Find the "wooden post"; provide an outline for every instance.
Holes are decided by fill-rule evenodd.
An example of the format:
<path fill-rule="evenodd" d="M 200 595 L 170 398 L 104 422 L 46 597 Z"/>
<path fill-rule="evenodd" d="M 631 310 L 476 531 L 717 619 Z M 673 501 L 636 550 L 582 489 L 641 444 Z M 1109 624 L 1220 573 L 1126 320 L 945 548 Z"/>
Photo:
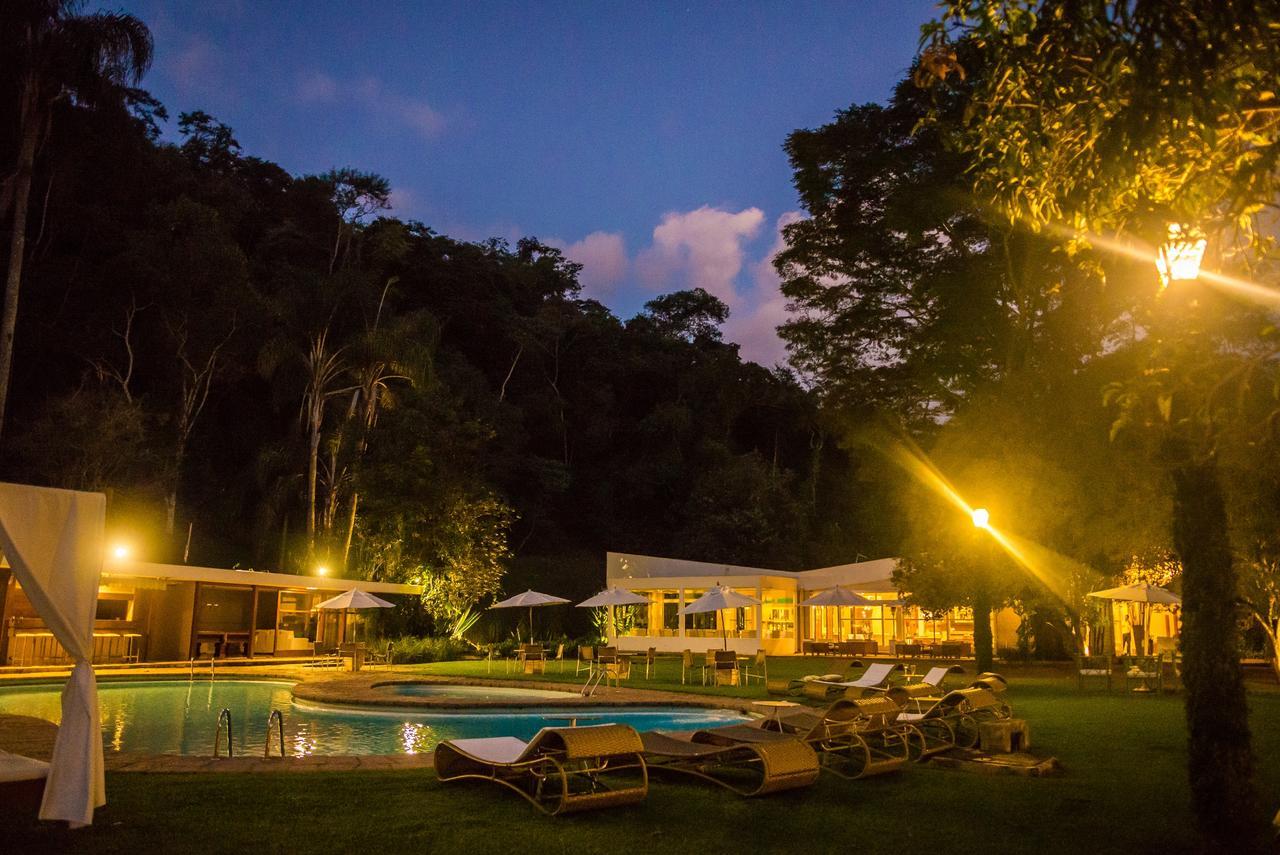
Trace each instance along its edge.
<path fill-rule="evenodd" d="M 198 633 L 201 592 L 203 583 L 196 582 L 195 587 L 192 618 L 188 652 L 189 658 L 195 658 L 197 652 L 196 642 Z"/>
<path fill-rule="evenodd" d="M 256 622 L 258 606 L 258 587 L 254 586 L 250 587 L 252 600 L 251 613 L 249 631 L 249 640 L 247 646 L 247 657 L 251 659 L 254 658 L 255 637 L 257 629 Z"/>

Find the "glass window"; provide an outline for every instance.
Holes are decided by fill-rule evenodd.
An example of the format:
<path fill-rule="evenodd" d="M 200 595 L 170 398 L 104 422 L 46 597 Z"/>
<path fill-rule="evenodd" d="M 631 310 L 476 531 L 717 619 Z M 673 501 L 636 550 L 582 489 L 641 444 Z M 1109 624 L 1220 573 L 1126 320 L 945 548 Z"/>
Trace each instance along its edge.
<path fill-rule="evenodd" d="M 229 632 L 244 632 L 249 630 L 253 601 L 252 589 L 215 586 L 202 586 L 196 621 L 198 631 Z"/>
<path fill-rule="evenodd" d="M 766 589 L 762 592 L 763 612 L 763 638 L 788 638 L 795 637 L 796 606 L 794 597 L 782 589 Z"/>

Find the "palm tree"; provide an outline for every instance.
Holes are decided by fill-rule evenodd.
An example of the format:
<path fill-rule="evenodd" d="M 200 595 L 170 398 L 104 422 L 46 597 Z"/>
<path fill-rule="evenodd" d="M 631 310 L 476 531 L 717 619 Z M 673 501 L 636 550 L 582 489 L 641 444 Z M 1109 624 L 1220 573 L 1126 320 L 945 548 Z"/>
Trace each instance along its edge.
<path fill-rule="evenodd" d="M 37 151 L 50 132 L 54 105 L 64 99 L 89 108 L 119 102 L 126 86 L 139 81 L 151 64 L 153 44 L 149 30 L 141 20 L 124 13 L 77 14 L 80 0 L 7 0 L 0 18 L 0 62 L 15 75 L 19 105 L 18 152 L 15 167 L 0 186 L 0 216 L 12 210 L 12 226 L 0 337 L 0 430 L 3 426 L 24 257 L 29 199 Z"/>

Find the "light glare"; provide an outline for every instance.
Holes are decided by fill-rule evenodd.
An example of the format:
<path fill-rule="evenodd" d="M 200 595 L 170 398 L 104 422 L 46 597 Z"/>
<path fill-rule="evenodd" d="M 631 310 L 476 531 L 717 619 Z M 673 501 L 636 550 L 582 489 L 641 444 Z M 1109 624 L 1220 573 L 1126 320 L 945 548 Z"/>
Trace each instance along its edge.
<path fill-rule="evenodd" d="M 1163 287 L 1168 287 L 1172 282 L 1193 281 L 1199 278 L 1201 265 L 1207 244 L 1207 238 L 1197 229 L 1176 224 L 1169 224 L 1166 242 L 1160 247 L 1156 263 Z"/>
<path fill-rule="evenodd" d="M 990 516 L 988 510 L 984 508 L 977 508 L 973 510 L 971 515 L 974 526 L 981 529 L 990 529 Z"/>

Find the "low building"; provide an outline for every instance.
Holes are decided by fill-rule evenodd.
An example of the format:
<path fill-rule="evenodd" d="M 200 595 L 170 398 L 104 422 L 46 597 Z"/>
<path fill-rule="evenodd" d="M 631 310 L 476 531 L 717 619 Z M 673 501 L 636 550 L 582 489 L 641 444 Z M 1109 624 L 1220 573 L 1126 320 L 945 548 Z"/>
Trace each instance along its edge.
<path fill-rule="evenodd" d="M 831 653 L 853 656 L 928 654 L 959 657 L 972 655 L 973 617 L 970 609 L 957 608 L 936 619 L 903 602 L 891 578 L 896 559 L 889 558 L 802 571 L 786 571 L 609 552 L 607 556 L 606 583 L 648 597 L 649 603 L 623 612 L 611 641 L 625 649 L 653 648 L 665 652 L 721 646 L 724 637 L 729 648 L 747 654 L 761 648 L 770 654 Z M 680 610 L 718 583 L 761 602 L 756 606 L 680 617 Z M 838 585 L 857 593 L 874 604 L 869 606 L 799 606 L 804 600 Z M 995 647 L 1015 644 L 1018 617 L 1010 610 L 1003 610 L 992 617 Z"/>
<path fill-rule="evenodd" d="M 316 609 L 317 604 L 354 587 L 380 596 L 420 594 L 418 586 L 302 575 L 112 560 L 104 567 L 98 593 L 93 656 L 94 663 L 164 661 L 180 661 L 194 658 L 310 656 L 333 648 L 358 632 L 363 614 Z M 0 570 L 0 665 L 43 665 L 70 664 L 71 659 L 53 637 L 7 568 Z"/>

